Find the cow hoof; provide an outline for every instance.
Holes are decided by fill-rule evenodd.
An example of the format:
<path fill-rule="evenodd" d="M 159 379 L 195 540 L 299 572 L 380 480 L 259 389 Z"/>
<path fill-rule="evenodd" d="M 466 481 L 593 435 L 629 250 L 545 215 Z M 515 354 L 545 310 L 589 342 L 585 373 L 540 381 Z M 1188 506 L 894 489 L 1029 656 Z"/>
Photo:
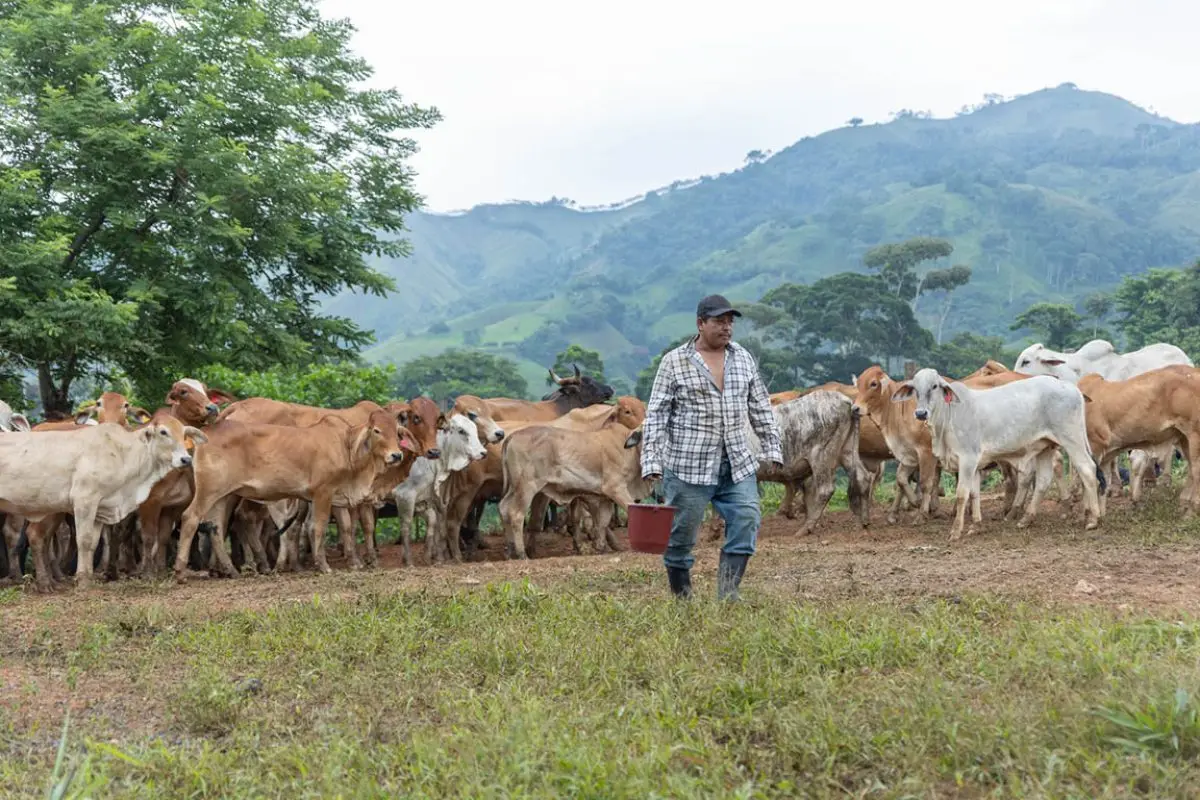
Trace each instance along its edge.
<path fill-rule="evenodd" d="M 889 514 L 886 519 L 887 520 L 887 524 L 892 525 L 897 525 L 897 518 L 895 515 Z"/>
<path fill-rule="evenodd" d="M 1098 528 L 1098 521 L 1089 521 L 1085 526 L 1085 530 L 1094 530 Z"/>

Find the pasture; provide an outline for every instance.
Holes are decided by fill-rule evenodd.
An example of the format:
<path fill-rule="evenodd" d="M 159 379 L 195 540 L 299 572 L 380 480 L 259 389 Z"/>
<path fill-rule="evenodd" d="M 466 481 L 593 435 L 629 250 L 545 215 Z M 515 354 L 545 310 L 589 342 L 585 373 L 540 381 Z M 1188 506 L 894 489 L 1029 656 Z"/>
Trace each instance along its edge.
<path fill-rule="evenodd" d="M 536 561 L 504 561 L 502 539 L 494 534 L 472 564 L 402 569 L 395 545 L 384 546 L 379 570 L 352 574 L 331 556 L 335 572 L 190 582 L 187 586 L 131 580 L 43 597 L 15 586 L 0 592 L 0 794 L 37 797 L 66 782 L 66 796 L 382 797 L 387 796 L 785 797 L 1186 796 L 1200 786 L 1200 671 L 1200 523 L 1181 519 L 1172 490 L 1160 486 L 1143 509 L 1115 500 L 1097 532 L 1062 523 L 1051 500 L 1031 530 L 988 519 L 981 535 L 947 544 L 948 519 L 887 527 L 877 506 L 867 532 L 834 505 L 814 536 L 795 537 L 796 523 L 769 515 L 736 606 L 713 601 L 717 545 L 699 544 L 693 603 L 671 602 L 659 557 L 629 552 L 574 556 L 568 538 L 542 533 Z M 69 711 L 66 745 L 57 750 Z"/>

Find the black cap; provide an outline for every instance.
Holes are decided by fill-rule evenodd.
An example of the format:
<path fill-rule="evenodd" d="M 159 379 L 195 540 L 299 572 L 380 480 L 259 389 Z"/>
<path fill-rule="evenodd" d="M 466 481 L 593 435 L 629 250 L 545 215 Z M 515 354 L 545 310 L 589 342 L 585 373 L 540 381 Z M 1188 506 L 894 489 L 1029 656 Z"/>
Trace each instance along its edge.
<path fill-rule="evenodd" d="M 706 297 L 701 300 L 697 307 L 697 317 L 701 319 L 707 319 L 713 317 L 717 317 L 731 313 L 737 317 L 742 317 L 741 312 L 732 307 L 729 301 L 723 296 L 714 294 Z"/>

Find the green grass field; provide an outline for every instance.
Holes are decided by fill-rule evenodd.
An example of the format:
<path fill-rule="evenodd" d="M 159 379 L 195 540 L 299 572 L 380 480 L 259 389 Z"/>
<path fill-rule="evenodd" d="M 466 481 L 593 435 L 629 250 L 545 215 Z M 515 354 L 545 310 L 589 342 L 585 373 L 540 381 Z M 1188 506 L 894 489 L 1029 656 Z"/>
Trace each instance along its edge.
<path fill-rule="evenodd" d="M 1040 531 L 1022 533 L 993 521 L 985 535 L 945 549 L 946 520 L 866 535 L 850 523 L 839 495 L 818 537 L 789 538 L 774 517 L 736 606 L 712 600 L 714 550 L 704 549 L 691 604 L 668 601 L 658 557 L 627 553 L 429 568 L 200 582 L 186 587 L 131 581 L 48 598 L 0 589 L 0 795 L 46 797 L 58 784 L 64 797 L 927 797 L 1192 797 L 1200 783 L 1200 618 L 1188 592 L 1161 594 L 1163 576 L 1192 575 L 1200 557 L 1200 522 L 1180 520 L 1173 497 L 1160 494 L 1145 509 L 1116 508 L 1097 534 L 1085 537 L 1047 511 Z M 1070 593 L 1077 571 L 1103 582 L 1095 570 L 1111 570 L 1123 588 L 1103 588 L 1089 599 Z M 72 714 L 60 763 L 58 745 L 68 708 Z M 763 498 L 768 515 L 779 502 L 773 488 Z"/>

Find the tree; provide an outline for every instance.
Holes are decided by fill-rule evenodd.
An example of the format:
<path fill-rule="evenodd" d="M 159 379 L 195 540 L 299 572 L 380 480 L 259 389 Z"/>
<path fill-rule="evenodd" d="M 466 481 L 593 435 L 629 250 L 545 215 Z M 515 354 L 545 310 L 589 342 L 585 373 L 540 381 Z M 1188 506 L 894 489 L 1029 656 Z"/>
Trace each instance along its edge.
<path fill-rule="evenodd" d="M 1114 305 L 1117 314 L 1121 315 L 1117 325 L 1126 338 L 1128 349 L 1134 349 L 1158 342 L 1170 342 L 1181 348 L 1195 360 L 1200 360 L 1200 260 L 1188 269 L 1152 269 L 1143 275 L 1126 277 L 1114 294 Z"/>
<path fill-rule="evenodd" d="M 863 124 L 863 118 L 855 116 L 848 120 L 846 124 L 853 128 L 858 127 Z"/>
<path fill-rule="evenodd" d="M 395 385 L 398 395 L 409 398 L 424 394 L 440 402 L 451 401 L 460 394 L 474 394 L 483 397 L 527 397 L 528 383 L 518 372 L 516 364 L 508 359 L 480 352 L 451 349 L 438 355 L 420 357 L 404 365 L 396 379 Z"/>
<path fill-rule="evenodd" d="M 1048 348 L 1061 351 L 1077 343 L 1079 327 L 1083 320 L 1071 307 L 1063 304 L 1037 303 L 1018 315 L 1009 329 L 1014 331 L 1025 330 L 1034 330 L 1040 339 Z"/>
<path fill-rule="evenodd" d="M 972 273 L 970 267 L 965 265 L 955 265 L 948 269 L 931 271 L 925 276 L 923 291 L 928 292 L 941 292 L 943 299 L 942 306 L 939 312 L 937 326 L 935 332 L 935 339 L 937 343 L 941 343 L 944 326 L 951 309 L 953 291 L 970 281 Z"/>
<path fill-rule="evenodd" d="M 809 285 L 785 284 L 767 293 L 760 302 L 779 311 L 779 322 L 760 331 L 764 344 L 784 347 L 797 374 L 797 379 L 812 383 L 845 379 L 848 370 L 858 371 L 877 360 L 886 362 L 923 356 L 934 344 L 932 335 L 918 323 L 909 305 L 892 293 L 880 277 L 855 273 L 840 273 Z"/>
<path fill-rule="evenodd" d="M 342 358 L 372 339 L 348 319 L 320 315 L 319 298 L 348 288 L 381 295 L 395 284 L 365 264 L 364 256 L 406 256 L 402 219 L 421 203 L 405 160 L 416 148 L 404 131 L 435 125 L 438 111 L 405 103 L 395 90 L 360 88 L 373 70 L 347 48 L 354 30 L 347 20 L 322 20 L 314 0 L 112 0 L 102 3 L 21 0 L 4 5 L 0 26 L 0 263 L 15 280 L 14 292 L 0 301 L 0 346 L 36 372 L 46 410 L 67 411 L 71 383 L 91 369 L 120 365 L 147 396 L 155 396 L 177 377 L 219 362 L 245 370 Z"/>
<path fill-rule="evenodd" d="M 602 383 L 607 383 L 604 373 L 604 364 L 599 352 L 587 349 L 575 344 L 571 344 L 563 351 L 556 355 L 552 368 L 554 372 L 560 376 L 574 374 L 574 367 L 578 366 L 581 372 L 592 377 Z M 547 372 L 546 381 L 547 385 L 554 385 L 554 381 Z"/>
<path fill-rule="evenodd" d="M 871 249 L 864 255 L 863 263 L 869 269 L 877 272 L 889 291 L 908 304 L 915 311 L 917 301 L 921 294 L 931 289 L 930 281 L 939 286 L 950 285 L 954 288 L 953 280 L 943 274 L 955 270 L 931 270 L 922 275 L 917 271 L 922 263 L 948 257 L 953 253 L 953 245 L 943 238 L 917 237 L 904 242 L 881 245 Z M 965 276 L 969 280 L 969 268 Z"/>
<path fill-rule="evenodd" d="M 1111 295 L 1098 292 L 1090 295 L 1084 300 L 1084 311 L 1092 322 L 1092 337 L 1097 338 L 1100 329 L 1113 309 L 1113 299 Z"/>
<path fill-rule="evenodd" d="M 1015 362 L 1017 353 L 1005 350 L 1003 341 L 1000 337 L 984 336 L 969 332 L 961 332 L 944 344 L 940 344 L 934 348 L 924 366 L 932 367 L 945 376 L 961 378 L 975 371 L 989 360 L 994 360 L 1009 366 Z"/>
<path fill-rule="evenodd" d="M 294 368 L 273 368 L 262 372 L 245 373 L 220 365 L 211 366 L 199 373 L 200 379 L 208 385 L 218 386 L 238 397 L 262 396 L 282 401 L 329 408 L 347 408 L 362 400 L 371 400 L 382 405 L 395 398 L 393 386 L 396 371 L 394 365 L 378 366 L 363 366 L 351 361 Z"/>

